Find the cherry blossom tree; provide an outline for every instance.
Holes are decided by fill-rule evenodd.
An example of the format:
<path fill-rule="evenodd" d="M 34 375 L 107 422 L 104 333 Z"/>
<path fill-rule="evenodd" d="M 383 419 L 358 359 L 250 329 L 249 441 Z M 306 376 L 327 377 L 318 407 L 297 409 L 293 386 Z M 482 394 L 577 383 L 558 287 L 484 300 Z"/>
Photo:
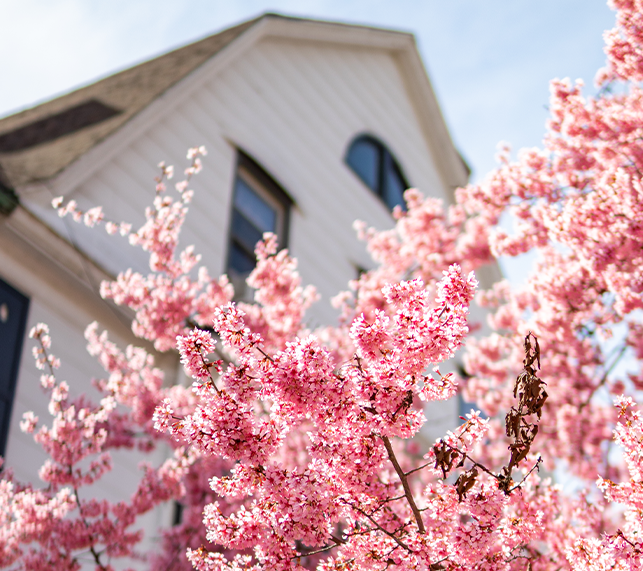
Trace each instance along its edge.
<path fill-rule="evenodd" d="M 56 377 L 57 362 L 46 325 L 34 327 L 35 357 L 51 402 L 49 424 L 28 413 L 21 423 L 49 455 L 39 474 L 45 487 L 17 482 L 6 469 L 0 482 L 0 566 L 15 569 L 80 569 L 85 561 L 98 570 L 111 570 L 118 560 L 136 561 L 141 538 L 136 519 L 162 502 L 178 500 L 183 507 L 182 523 L 163 532 L 163 549 L 147 557 L 149 568 L 215 570 L 559 570 L 643 569 L 643 418 L 636 403 L 642 389 L 643 327 L 643 108 L 643 0 L 614 0 L 617 24 L 606 36 L 608 64 L 596 77 L 601 89 L 595 97 L 582 96 L 583 84 L 552 81 L 551 116 L 542 149 L 523 150 L 513 162 L 507 149 L 500 150 L 500 167 L 479 184 L 457 190 L 457 203 L 449 207 L 412 189 L 406 192 L 407 211 L 395 210 L 396 227 L 383 232 L 356 224 L 376 264 L 334 300 L 342 315 L 338 326 L 307 330 L 303 316 L 317 296 L 312 286 L 303 287 L 293 258 L 268 233 L 256 248 L 257 266 L 248 279 L 255 303 L 235 302 L 233 289 L 225 276 L 213 280 L 191 247 L 179 251 L 179 235 L 192 194 L 188 182 L 200 169 L 205 148 L 190 149 L 186 179 L 176 184 L 177 199 L 166 188 L 174 169 L 161 163 L 154 202 L 141 229 L 105 219 L 99 207 L 82 213 L 74 202 L 55 201 L 59 214 L 124 235 L 151 255 L 148 276 L 128 270 L 100 288 L 103 296 L 134 310 L 133 331 L 161 351 L 177 351 L 193 386 L 168 386 L 152 355 L 138 347 L 119 348 L 93 323 L 86 331 L 89 350 L 107 372 L 96 384 L 102 399 L 70 398 L 68 385 Z M 146 466 L 135 494 L 116 503 L 91 498 L 91 486 L 111 468 L 110 451 L 126 448 L 148 452 L 161 444 L 174 451 L 161 466 Z M 459 391 L 478 408 L 434 444 L 422 436 L 426 402 L 450 399 Z M 514 256 L 535 250 L 539 261 L 523 287 L 501 282 L 481 292 L 474 272 L 500 256 Z M 474 298 L 488 310 L 488 333 L 473 337 L 468 310 Z M 577 494 L 564 493 L 551 474 L 564 472 L 582 483 Z M 465 375 L 443 374 L 439 367 L 462 350 Z M 507 211 L 517 220 L 510 235 L 499 222 Z"/>

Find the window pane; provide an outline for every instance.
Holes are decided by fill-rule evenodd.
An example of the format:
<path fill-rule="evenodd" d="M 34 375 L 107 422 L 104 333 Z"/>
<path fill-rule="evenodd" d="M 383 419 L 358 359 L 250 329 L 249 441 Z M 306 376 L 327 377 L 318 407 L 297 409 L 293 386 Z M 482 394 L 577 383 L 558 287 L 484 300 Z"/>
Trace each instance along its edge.
<path fill-rule="evenodd" d="M 235 209 L 232 216 L 232 239 L 241 245 L 250 256 L 251 254 L 254 260 L 254 249 L 257 242 L 262 239 L 262 232 L 255 227 L 252 223 L 247 220 L 245 216 Z"/>
<path fill-rule="evenodd" d="M 379 150 L 373 141 L 366 139 L 359 139 L 353 143 L 349 151 L 346 160 L 348 164 L 365 183 L 373 190 L 378 193 Z"/>
<path fill-rule="evenodd" d="M 275 210 L 244 182 L 241 178 L 237 177 L 235 187 L 234 207 L 238 210 L 259 230 L 261 234 L 268 231 L 272 232 L 276 232 L 276 214 Z"/>
<path fill-rule="evenodd" d="M 391 156 L 388 156 L 385 164 L 384 185 L 382 197 L 387 205 L 392 209 L 397 205 L 399 205 L 404 209 L 406 209 L 406 205 L 403 197 L 403 193 L 406 189 L 406 184 L 402 178 Z"/>
<path fill-rule="evenodd" d="M 229 266 L 229 270 L 233 270 L 238 275 L 244 275 L 249 273 L 255 268 L 255 260 L 254 256 L 250 256 L 239 244 L 233 241 L 230 247 Z"/>
<path fill-rule="evenodd" d="M 251 301 L 253 291 L 247 287 L 244 280 L 256 265 L 254 250 L 256 245 L 267 231 L 277 235 L 280 246 L 285 246 L 287 235 L 288 210 L 291 199 L 273 178 L 249 156 L 239 150 L 238 169 L 234 182 L 229 233 L 229 242 L 226 271 L 231 279 L 235 288 L 235 300 Z"/>

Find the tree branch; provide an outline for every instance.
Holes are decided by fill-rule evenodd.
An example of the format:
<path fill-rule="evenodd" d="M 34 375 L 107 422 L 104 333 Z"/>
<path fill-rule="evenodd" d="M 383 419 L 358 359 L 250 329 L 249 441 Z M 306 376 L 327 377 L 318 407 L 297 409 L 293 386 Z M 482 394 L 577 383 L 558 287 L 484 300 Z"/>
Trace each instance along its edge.
<path fill-rule="evenodd" d="M 414 500 L 408 481 L 407 476 L 402 469 L 395 455 L 389 439 L 385 436 L 381 436 L 381 438 L 387 451 L 388 456 L 396 471 L 402 483 L 405 495 L 416 520 L 419 532 L 424 534 L 426 530 L 419 510 Z"/>
<path fill-rule="evenodd" d="M 385 529 L 367 513 L 363 510 L 357 506 L 353 505 L 348 502 L 346 502 L 351 508 L 356 510 L 364 516 L 379 530 L 388 536 L 392 539 L 401 547 L 408 551 L 408 552 L 412 552 L 411 548 L 407 546 L 404 542 L 391 533 Z"/>
<path fill-rule="evenodd" d="M 588 406 L 592 398 L 598 389 L 606 383 L 609 375 L 620 361 L 629 346 L 625 343 L 624 343 L 619 350 L 616 356 L 613 361 L 608 367 L 605 371 L 601 379 L 591 392 L 587 399 L 579 405 L 579 411 Z"/>

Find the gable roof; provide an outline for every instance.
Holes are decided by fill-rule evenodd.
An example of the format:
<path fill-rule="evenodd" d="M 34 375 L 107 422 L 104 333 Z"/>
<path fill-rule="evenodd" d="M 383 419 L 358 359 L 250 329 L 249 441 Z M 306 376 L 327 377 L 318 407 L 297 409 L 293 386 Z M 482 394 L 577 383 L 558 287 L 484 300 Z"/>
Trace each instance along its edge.
<path fill-rule="evenodd" d="M 256 18 L 100 80 L 92 84 L 0 120 L 0 176 L 4 185 L 14 188 L 33 182 L 49 179 L 120 127 L 165 91 L 230 43 L 261 18 Z"/>
<path fill-rule="evenodd" d="M 446 187 L 453 189 L 466 183 L 468 179 L 468 168 L 453 146 L 433 91 L 418 53 L 412 33 L 356 25 L 322 21 L 267 13 L 258 17 L 105 78 L 94 83 L 0 120 L 0 196 L 3 189 L 14 189 L 52 179 L 140 113 L 168 90 L 206 63 L 250 29 L 256 27 L 259 34 L 288 35 L 293 38 L 318 40 L 387 49 L 395 52 L 426 138 L 434 154 L 437 166 Z"/>

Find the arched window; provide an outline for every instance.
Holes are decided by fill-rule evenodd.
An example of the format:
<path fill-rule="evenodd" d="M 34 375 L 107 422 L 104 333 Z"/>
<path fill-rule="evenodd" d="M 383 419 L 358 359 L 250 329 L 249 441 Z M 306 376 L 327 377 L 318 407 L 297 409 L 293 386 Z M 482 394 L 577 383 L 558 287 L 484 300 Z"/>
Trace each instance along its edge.
<path fill-rule="evenodd" d="M 382 142 L 369 135 L 360 135 L 353 140 L 346 154 L 345 161 L 357 175 L 376 195 L 380 197 L 391 210 L 397 205 L 406 210 L 403 193 L 409 186 L 398 163 Z"/>

